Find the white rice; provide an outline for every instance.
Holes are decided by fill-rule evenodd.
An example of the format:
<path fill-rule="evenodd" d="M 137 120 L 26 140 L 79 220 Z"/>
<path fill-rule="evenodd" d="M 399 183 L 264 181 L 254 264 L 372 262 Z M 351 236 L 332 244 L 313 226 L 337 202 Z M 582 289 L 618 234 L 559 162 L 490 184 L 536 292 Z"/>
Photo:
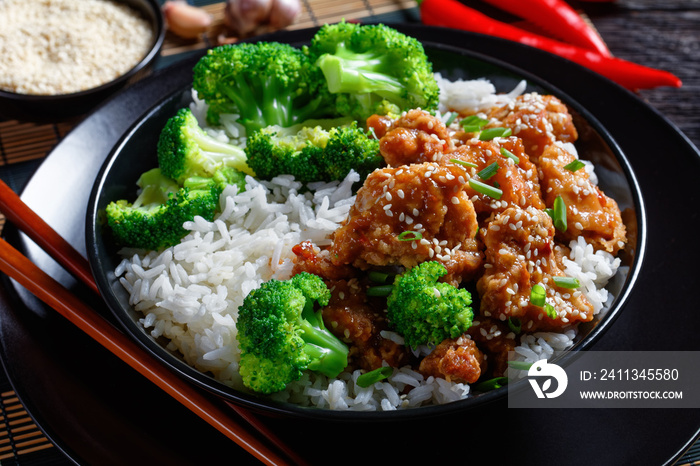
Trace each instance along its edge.
<path fill-rule="evenodd" d="M 345 219 L 354 200 L 351 187 L 360 177 L 352 171 L 343 182 L 312 183 L 308 192 L 300 193 L 301 184 L 288 176 L 280 176 L 269 182 L 247 178 L 247 190 L 239 193 L 237 187 L 231 185 L 221 196 L 221 213 L 212 223 L 199 218 L 184 225 L 191 232 L 177 245 L 159 253 L 140 254 L 136 251 L 121 251 L 125 258 L 115 272 L 131 296 L 131 304 L 145 316 L 139 321 L 154 338 L 164 336 L 170 341 L 168 349 L 181 353 L 187 363 L 229 386 L 244 390 L 238 373 L 239 351 L 236 338 L 237 309 L 250 291 L 271 278 L 286 279 L 291 275 L 294 244 L 309 240 L 320 246 L 329 244 L 329 236 Z M 335 380 L 308 371 L 300 380 L 289 384 L 286 390 L 269 396 L 275 400 L 336 410 L 384 411 L 451 402 L 469 397 L 470 386 L 425 376 L 407 367 L 395 369 L 390 377 L 367 388 L 355 384 L 360 371 L 342 374 Z M 580 280 L 584 291 L 598 314 L 612 298 L 604 287 L 619 267 L 619 260 L 606 253 L 596 252 L 581 238 L 571 243 L 571 256 L 565 262 L 565 273 Z M 524 91 L 524 82 L 508 94 L 496 95 L 494 87 L 485 80 L 448 82 L 437 75 L 443 94 L 451 102 L 449 108 L 441 104 L 441 111 L 469 109 L 475 111 L 506 102 Z M 533 362 L 543 358 L 550 359 L 571 347 L 577 331 L 571 329 L 562 333 L 540 332 L 524 336 L 516 351 L 519 360 Z M 244 141 L 245 134 L 232 115 L 223 128 L 208 130 L 222 140 Z M 191 107 L 203 126 L 206 105 L 195 97 Z M 402 344 L 403 337 L 387 330 L 382 336 Z M 426 355 L 431 348 L 418 348 L 415 354 Z"/>

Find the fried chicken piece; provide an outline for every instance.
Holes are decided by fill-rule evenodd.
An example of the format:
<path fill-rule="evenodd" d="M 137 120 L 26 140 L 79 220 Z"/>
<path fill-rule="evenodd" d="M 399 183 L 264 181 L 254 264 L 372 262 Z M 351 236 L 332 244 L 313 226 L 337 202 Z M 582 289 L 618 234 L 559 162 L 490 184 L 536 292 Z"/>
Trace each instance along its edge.
<path fill-rule="evenodd" d="M 505 106 L 495 108 L 490 111 L 488 117 L 493 120 L 488 126 L 493 127 L 504 127 L 511 128 L 513 135 L 523 140 L 525 150 L 533 163 L 538 164 L 539 157 L 546 147 L 557 141 L 574 143 L 578 138 L 578 133 L 573 123 L 573 119 L 566 106 L 557 98 L 551 95 L 543 95 L 536 93 L 527 93 L 518 97 Z"/>
<path fill-rule="evenodd" d="M 487 227 L 480 231 L 486 250 L 485 274 L 477 281 L 477 290 L 481 298 L 480 311 L 482 316 L 495 318 L 505 322 L 509 318 L 519 318 L 524 331 L 561 329 L 575 323 L 589 321 L 593 318 L 594 308 L 581 291 L 560 287 L 554 283 L 553 276 L 565 276 L 557 262 L 554 239 L 554 229 L 551 218 L 544 212 L 533 208 L 523 209 L 512 207 L 496 215 Z M 541 285 L 546 290 L 546 303 L 552 306 L 536 306 L 530 302 L 531 291 L 535 285 Z"/>
<path fill-rule="evenodd" d="M 384 360 L 392 367 L 400 367 L 409 363 L 412 357 L 411 353 L 403 346 L 381 336 L 381 331 L 389 329 L 384 314 L 379 308 L 372 305 L 357 280 L 339 280 L 327 282 L 331 292 L 331 298 L 329 304 L 322 311 L 323 319 L 326 326 L 332 333 L 345 342 L 349 344 L 350 351 L 349 356 L 350 363 L 355 367 L 369 371 L 382 367 Z"/>
<path fill-rule="evenodd" d="M 475 164 L 478 168 L 466 168 L 472 177 L 494 163 L 498 163 L 498 169 L 488 180 L 478 180 L 493 186 L 498 186 L 502 193 L 499 201 L 466 185 L 465 189 L 473 203 L 476 211 L 480 218 L 487 217 L 494 211 L 500 211 L 512 204 L 524 208 L 530 206 L 540 209 L 544 209 L 544 202 L 541 195 L 537 168 L 530 162 L 520 139 L 513 137 L 499 138 L 489 141 L 481 141 L 473 139 L 458 147 L 452 152 L 443 156 L 441 163 L 450 164 L 454 160 Z M 501 152 L 502 148 L 517 157 L 517 161 Z"/>
<path fill-rule="evenodd" d="M 473 340 L 465 336 L 455 339 L 447 339 L 437 345 L 433 351 L 421 361 L 418 371 L 426 377 L 432 376 L 442 378 L 455 383 L 474 383 L 481 377 L 486 359 Z"/>
<path fill-rule="evenodd" d="M 376 170 L 367 177 L 363 186 L 359 189 L 347 220 L 333 235 L 329 252 L 334 265 L 350 264 L 364 270 L 372 266 L 399 265 L 408 268 L 428 260 L 438 260 L 449 270 L 445 280 L 455 284 L 474 277 L 480 267 L 483 257 L 475 237 L 478 229 L 476 214 L 473 205 L 464 190 L 466 182 L 462 168 L 456 165 L 442 166 L 435 163 L 426 163 Z"/>
<path fill-rule="evenodd" d="M 357 270 L 353 267 L 349 265 L 336 265 L 331 262 L 330 255 L 327 250 L 323 250 L 310 241 L 305 241 L 294 246 L 291 251 L 295 254 L 292 276 L 304 272 L 312 273 L 321 277 L 325 280 L 333 280 L 350 279 L 357 276 Z"/>
<path fill-rule="evenodd" d="M 614 255 L 626 245 L 626 227 L 622 220 L 620 210 L 616 202 L 605 194 L 591 182 L 588 172 L 583 168 L 573 171 L 563 168 L 577 158 L 556 143 L 546 148 L 539 160 L 542 188 L 546 205 L 551 207 L 557 197 L 561 196 L 567 208 L 567 231 L 557 231 L 557 238 L 566 243 L 581 236 L 597 250 L 604 250 Z"/>
<path fill-rule="evenodd" d="M 477 317 L 466 333 L 476 344 L 479 349 L 487 356 L 488 369 L 492 377 L 502 377 L 508 367 L 508 353 L 514 351 L 516 344 L 515 335 L 508 326 L 502 321 L 487 317 Z"/>
<path fill-rule="evenodd" d="M 388 129 L 382 126 L 384 121 L 369 119 L 370 124 L 374 121 L 377 126 L 375 134 L 383 132 L 380 138 L 380 152 L 387 164 L 393 167 L 410 164 L 437 161 L 443 153 L 451 151 L 453 146 L 448 130 L 444 123 L 426 111 L 416 109 L 409 111 L 394 121 Z"/>

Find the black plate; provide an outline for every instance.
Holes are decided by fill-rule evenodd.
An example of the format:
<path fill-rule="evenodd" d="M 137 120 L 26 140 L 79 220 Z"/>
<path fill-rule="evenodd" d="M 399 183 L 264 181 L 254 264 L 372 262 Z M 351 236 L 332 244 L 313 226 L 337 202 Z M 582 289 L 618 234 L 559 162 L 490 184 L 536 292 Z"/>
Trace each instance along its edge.
<path fill-rule="evenodd" d="M 144 316 L 130 306 L 130 297 L 113 272 L 122 260 L 104 222 L 104 210 L 109 203 L 117 199 L 135 199 L 136 181 L 141 174 L 157 165 L 156 148 L 160 131 L 171 116 L 191 103 L 191 83 L 183 87 L 175 89 L 167 98 L 159 102 L 129 130 L 108 157 L 96 179 L 87 207 L 86 236 L 87 254 L 99 288 L 109 308 L 126 331 L 146 349 L 183 377 L 227 399 L 256 410 L 327 420 L 392 420 L 436 415 L 467 408 L 505 396 L 511 387 L 506 387 L 445 406 L 435 406 L 387 412 L 332 411 L 275 402 L 233 389 L 187 365 L 179 355 L 164 349 L 167 342 L 154 339 L 138 321 Z M 579 135 L 576 145 L 581 153 L 596 165 L 600 185 L 607 194 L 616 199 L 624 215 L 627 231 L 637 233 L 630 240 L 630 247 L 622 254 L 620 271 L 607 286 L 616 298 L 603 316 L 581 326 L 573 350 L 585 349 L 610 326 L 623 306 L 636 280 L 643 257 L 645 233 L 645 214 L 639 188 L 627 161 L 609 134 L 583 106 L 542 80 L 485 55 L 424 40 L 423 44 L 435 70 L 451 80 L 487 77 L 499 90 L 509 91 L 525 78 L 528 84 L 526 91 L 556 95 L 571 108 Z"/>
<path fill-rule="evenodd" d="M 76 462 L 86 464 L 167 463 L 206 464 L 214 458 L 245 461 L 249 458 L 241 450 L 165 396 L 12 283 L 6 282 L 1 294 L 0 325 L 3 362 L 17 393 L 47 435 Z M 483 36 L 418 26 L 399 28 L 423 40 L 463 47 L 512 63 L 552 83 L 579 102 L 606 127 L 629 158 L 646 199 L 649 246 L 643 271 L 624 311 L 592 348 L 598 350 L 698 350 L 696 331 L 700 322 L 693 290 L 698 249 L 686 247 L 696 238 L 688 226 L 697 221 L 695 180 L 700 173 L 700 156 L 696 148 L 668 121 L 635 96 L 608 81 L 573 64 L 540 51 Z M 699 410 L 631 409 L 603 410 L 507 409 L 504 400 L 458 416 L 444 416 L 397 424 L 325 423 L 315 420 L 268 419 L 268 424 L 315 464 L 390 461 L 411 463 L 420 453 L 439 461 L 467 460 L 485 454 L 502 463 L 549 464 L 556 459 L 567 464 L 662 464 L 680 455 L 698 435 L 700 420 Z M 91 183 L 112 146 L 145 111 L 168 94 L 167 90 L 186 85 L 190 77 L 181 75 L 188 62 L 133 87 L 99 109 L 66 138 L 39 169 L 23 192 L 23 199 L 83 251 L 84 212 Z M 88 294 L 37 248 L 8 225 L 5 236 L 45 269 L 81 294 Z M 284 35 L 286 41 L 306 40 L 305 31 Z"/>

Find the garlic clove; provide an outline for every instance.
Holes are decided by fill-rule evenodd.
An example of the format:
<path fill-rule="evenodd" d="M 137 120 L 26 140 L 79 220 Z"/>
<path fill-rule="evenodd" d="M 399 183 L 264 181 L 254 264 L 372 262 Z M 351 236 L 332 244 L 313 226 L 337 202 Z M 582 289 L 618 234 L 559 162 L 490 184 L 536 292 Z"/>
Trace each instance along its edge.
<path fill-rule="evenodd" d="M 193 39 L 198 37 L 208 29 L 212 23 L 212 19 L 211 15 L 201 8 L 190 5 L 180 0 L 168 0 L 163 4 L 162 9 L 168 29 L 174 34 L 186 39 Z"/>
<path fill-rule="evenodd" d="M 261 26 L 265 25 L 268 21 L 272 6 L 274 0 L 227 0 L 224 12 L 224 23 L 232 32 L 242 37 L 248 36 Z"/>
<path fill-rule="evenodd" d="M 269 19 L 269 25 L 275 30 L 284 28 L 292 24 L 301 10 L 301 4 L 299 0 L 274 0 L 272 6 Z"/>

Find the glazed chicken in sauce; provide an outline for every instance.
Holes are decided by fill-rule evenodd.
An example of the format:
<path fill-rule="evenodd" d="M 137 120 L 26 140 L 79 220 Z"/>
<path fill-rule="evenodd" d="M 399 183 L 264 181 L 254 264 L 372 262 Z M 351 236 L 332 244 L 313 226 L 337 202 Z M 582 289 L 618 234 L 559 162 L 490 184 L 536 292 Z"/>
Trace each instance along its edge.
<path fill-rule="evenodd" d="M 333 235 L 331 245 L 323 249 L 297 245 L 296 271 L 308 270 L 323 276 L 334 291 L 331 303 L 323 312 L 326 325 L 351 345 L 352 364 L 368 370 L 388 365 L 412 364 L 421 374 L 471 384 L 489 377 L 502 376 L 507 368 L 507 355 L 517 346 L 518 332 L 562 331 L 593 319 L 596 310 L 581 291 L 559 281 L 566 276 L 563 263 L 570 241 L 582 236 L 594 249 L 616 254 L 628 241 L 618 205 L 597 187 L 583 163 L 573 170 L 571 163 L 579 159 L 572 144 L 579 136 L 566 106 L 555 97 L 529 93 L 480 115 L 486 123 L 484 128 L 508 128 L 508 133 L 483 141 L 479 134 L 454 125 L 448 126 L 437 117 L 420 110 L 411 110 L 394 119 L 384 116 L 372 116 L 366 124 L 380 140 L 380 150 L 386 166 L 371 173 L 362 184 L 346 221 Z M 474 296 L 474 321 L 467 332 L 436 344 L 429 354 L 417 355 L 414 350 L 383 337 L 392 328 L 380 301 L 366 297 L 366 284 L 356 278 L 374 269 L 405 270 L 425 261 L 440 261 L 448 272 L 440 280 L 471 289 Z M 553 220 L 552 212 L 565 207 L 566 229 Z M 533 289 L 542 293 L 542 302 L 532 303 Z M 496 190 L 481 190 L 483 183 Z"/>

